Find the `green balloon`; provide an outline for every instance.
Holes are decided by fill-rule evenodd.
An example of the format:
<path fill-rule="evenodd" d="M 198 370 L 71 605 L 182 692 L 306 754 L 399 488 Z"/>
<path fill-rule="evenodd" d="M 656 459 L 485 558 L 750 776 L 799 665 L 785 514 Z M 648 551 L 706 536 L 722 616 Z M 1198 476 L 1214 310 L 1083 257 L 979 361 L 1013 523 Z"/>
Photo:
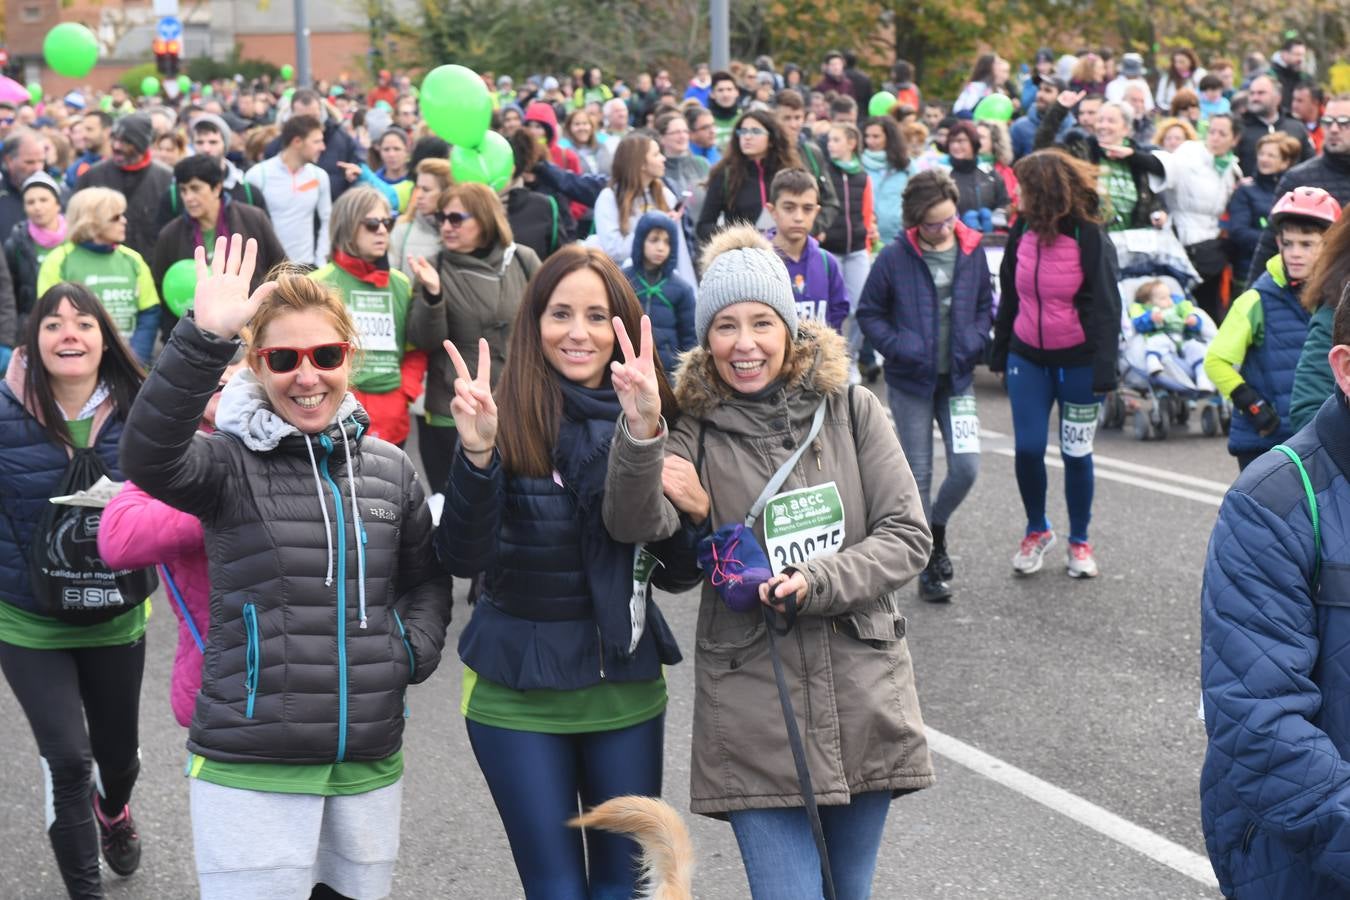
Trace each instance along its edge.
<path fill-rule="evenodd" d="M 203 97 L 210 97 L 214 95 L 214 87 L 210 84 L 205 84 L 202 88 L 201 93 Z"/>
<path fill-rule="evenodd" d="M 41 102 L 44 95 L 42 85 L 35 81 L 27 84 L 27 88 L 31 102 L 35 105 Z"/>
<path fill-rule="evenodd" d="M 459 65 L 442 65 L 428 73 L 421 86 L 419 102 L 423 116 L 429 128 L 440 137 L 456 147 L 475 148 L 483 142 L 491 121 L 492 103 L 486 86 L 481 78 L 471 70 Z"/>
<path fill-rule="evenodd" d="M 63 22 L 52 28 L 45 37 L 43 44 L 43 56 L 48 66 L 59 75 L 74 78 L 81 78 L 87 75 L 98 61 L 99 51 L 97 38 L 86 26 L 75 22 Z"/>
<path fill-rule="evenodd" d="M 163 280 L 163 297 L 165 305 L 175 316 L 180 317 L 191 307 L 197 283 L 197 275 L 194 259 L 182 259 L 172 264 L 165 273 Z"/>
<path fill-rule="evenodd" d="M 295 92 L 295 88 L 288 88 L 283 91 L 282 97 L 289 100 Z"/>
<path fill-rule="evenodd" d="M 185 94 L 191 90 L 192 84 L 191 79 L 185 74 L 180 74 L 176 80 L 179 91 Z"/>
<path fill-rule="evenodd" d="M 284 80 L 290 81 L 294 76 L 294 67 L 290 64 L 283 64 L 280 68 L 280 77 Z"/>
<path fill-rule="evenodd" d="M 871 116 L 884 116 L 889 114 L 897 101 L 895 95 L 887 91 L 882 91 L 873 95 L 869 102 L 868 113 Z"/>
<path fill-rule="evenodd" d="M 110 95 L 105 95 L 99 100 L 100 109 L 106 112 L 111 112 L 113 105 L 112 99 Z"/>
<path fill-rule="evenodd" d="M 974 121 L 990 121 L 1007 122 L 1011 120 L 1014 111 L 1012 102 L 1005 94 L 996 93 L 985 96 L 977 105 L 973 113 Z"/>
<path fill-rule="evenodd" d="M 141 82 L 140 88 L 142 96 L 154 96 L 158 94 L 161 87 L 159 79 L 154 76 L 145 76 Z"/>
<path fill-rule="evenodd" d="M 514 170 L 514 154 L 510 143 L 500 134 L 494 131 L 487 131 L 483 137 L 480 145 L 475 148 L 462 145 L 453 145 L 450 158 L 453 178 L 457 182 L 472 182 L 485 184 L 497 191 L 503 190 L 510 181 Z"/>

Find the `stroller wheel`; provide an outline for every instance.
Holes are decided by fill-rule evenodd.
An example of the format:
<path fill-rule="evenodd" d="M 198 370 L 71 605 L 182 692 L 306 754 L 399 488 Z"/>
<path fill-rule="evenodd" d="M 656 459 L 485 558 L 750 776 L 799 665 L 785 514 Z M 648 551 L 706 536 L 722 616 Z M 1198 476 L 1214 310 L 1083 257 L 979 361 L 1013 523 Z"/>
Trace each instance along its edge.
<path fill-rule="evenodd" d="M 1149 417 L 1154 437 L 1159 440 L 1166 439 L 1168 432 L 1169 411 L 1166 407 L 1170 407 L 1172 401 L 1170 397 L 1156 399 Z"/>
<path fill-rule="evenodd" d="M 1174 396 L 1170 398 L 1172 405 L 1172 423 L 1183 428 L 1188 424 L 1190 411 L 1189 405 L 1186 399 L 1178 396 Z"/>
<path fill-rule="evenodd" d="M 1219 433 L 1220 427 L 1219 416 L 1218 411 L 1215 406 L 1211 404 L 1206 404 L 1201 411 L 1200 420 L 1202 433 L 1207 437 L 1214 437 Z"/>
<path fill-rule="evenodd" d="M 1150 432 L 1151 428 L 1147 412 L 1143 409 L 1137 409 L 1133 415 L 1133 428 L 1135 438 L 1142 441 L 1148 440 L 1150 436 Z"/>

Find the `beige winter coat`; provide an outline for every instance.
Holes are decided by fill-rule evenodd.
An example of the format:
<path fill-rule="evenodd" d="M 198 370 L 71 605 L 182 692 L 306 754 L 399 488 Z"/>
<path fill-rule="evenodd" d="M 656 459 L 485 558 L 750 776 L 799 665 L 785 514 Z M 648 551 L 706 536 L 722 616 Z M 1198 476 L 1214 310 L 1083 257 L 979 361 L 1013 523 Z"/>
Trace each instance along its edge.
<path fill-rule="evenodd" d="M 932 543 L 913 477 L 880 403 L 869 391 L 847 387 L 848 363 L 843 339 L 826 326 L 804 321 L 784 369 L 783 388 L 771 397 L 753 401 L 736 395 L 716 374 L 710 353 L 700 347 L 686 353 L 675 392 L 684 416 L 667 439 L 638 445 L 619 428 L 611 455 L 604 510 L 607 527 L 617 541 L 652 541 L 677 531 L 678 513 L 662 494 L 660 473 L 665 452 L 697 461 L 700 430 L 706 426 L 700 479 L 711 500 L 711 527 L 742 521 L 765 484 L 806 435 L 822 396 L 829 398 L 821 434 L 796 465 L 781 491 L 836 482 L 845 511 L 845 535 L 840 552 L 798 565 L 810 588 L 793 630 L 779 645 L 818 804 L 839 805 L 861 792 L 916 790 L 934 783 L 902 617 L 894 593 L 925 565 Z M 691 810 L 701 814 L 803 805 L 778 698 L 761 611 L 743 614 L 729 610 L 705 580 L 697 622 L 696 687 L 691 774 Z M 762 518 L 754 526 L 763 545 Z"/>

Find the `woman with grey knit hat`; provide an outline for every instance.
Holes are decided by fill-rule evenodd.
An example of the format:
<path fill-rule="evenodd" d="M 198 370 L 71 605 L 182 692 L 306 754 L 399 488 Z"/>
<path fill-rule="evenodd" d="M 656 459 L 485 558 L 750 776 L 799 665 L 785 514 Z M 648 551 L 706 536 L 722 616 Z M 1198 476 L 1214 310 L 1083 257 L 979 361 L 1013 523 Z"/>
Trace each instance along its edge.
<path fill-rule="evenodd" d="M 745 520 L 777 472 L 790 464 L 736 544 L 724 543 L 702 591 L 697 627 L 696 690 L 691 763 L 691 807 L 694 812 L 731 820 L 754 898 L 822 896 L 824 874 L 776 689 L 773 656 L 779 655 L 797 723 L 836 898 L 865 898 L 891 799 L 934 783 L 897 593 L 927 562 L 931 539 L 913 477 L 880 402 L 867 389 L 849 387 L 845 340 L 822 323 L 798 319 L 788 272 L 769 243 L 750 225 L 715 234 L 705 251 L 695 320 L 700 345 L 685 354 L 674 391 L 683 417 L 668 433 L 661 420 L 649 353 L 614 364 L 614 383 L 623 408 L 605 495 L 605 525 L 617 541 L 655 541 L 694 526 L 710 533 Z M 735 603 L 727 583 L 748 588 Z M 775 626 L 777 650 L 770 648 L 769 622 Z"/>

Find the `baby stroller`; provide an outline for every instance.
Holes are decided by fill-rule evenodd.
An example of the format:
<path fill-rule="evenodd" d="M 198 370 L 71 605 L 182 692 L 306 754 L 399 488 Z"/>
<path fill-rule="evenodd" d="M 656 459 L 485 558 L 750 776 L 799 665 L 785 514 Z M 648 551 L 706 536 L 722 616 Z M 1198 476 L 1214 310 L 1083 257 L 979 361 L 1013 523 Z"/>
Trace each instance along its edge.
<path fill-rule="evenodd" d="M 1117 282 L 1122 302 L 1122 324 L 1118 368 L 1120 388 L 1105 397 L 1100 415 L 1102 427 L 1120 428 L 1130 419 L 1136 439 L 1165 439 L 1171 427 L 1185 427 L 1193 410 L 1198 408 L 1202 432 L 1208 437 L 1227 432 L 1232 412 L 1202 370 L 1204 347 L 1218 331 L 1211 318 L 1196 306 L 1186 311 L 1198 317 L 1199 327 L 1186 329 L 1186 339 L 1182 340 L 1179 327 L 1173 335 L 1158 329 L 1147 334 L 1137 333 L 1129 308 L 1142 284 L 1161 280 L 1176 298 L 1189 299 L 1189 291 L 1200 279 L 1177 238 L 1170 232 L 1151 228 L 1111 233 L 1117 252 L 1121 281 Z"/>

